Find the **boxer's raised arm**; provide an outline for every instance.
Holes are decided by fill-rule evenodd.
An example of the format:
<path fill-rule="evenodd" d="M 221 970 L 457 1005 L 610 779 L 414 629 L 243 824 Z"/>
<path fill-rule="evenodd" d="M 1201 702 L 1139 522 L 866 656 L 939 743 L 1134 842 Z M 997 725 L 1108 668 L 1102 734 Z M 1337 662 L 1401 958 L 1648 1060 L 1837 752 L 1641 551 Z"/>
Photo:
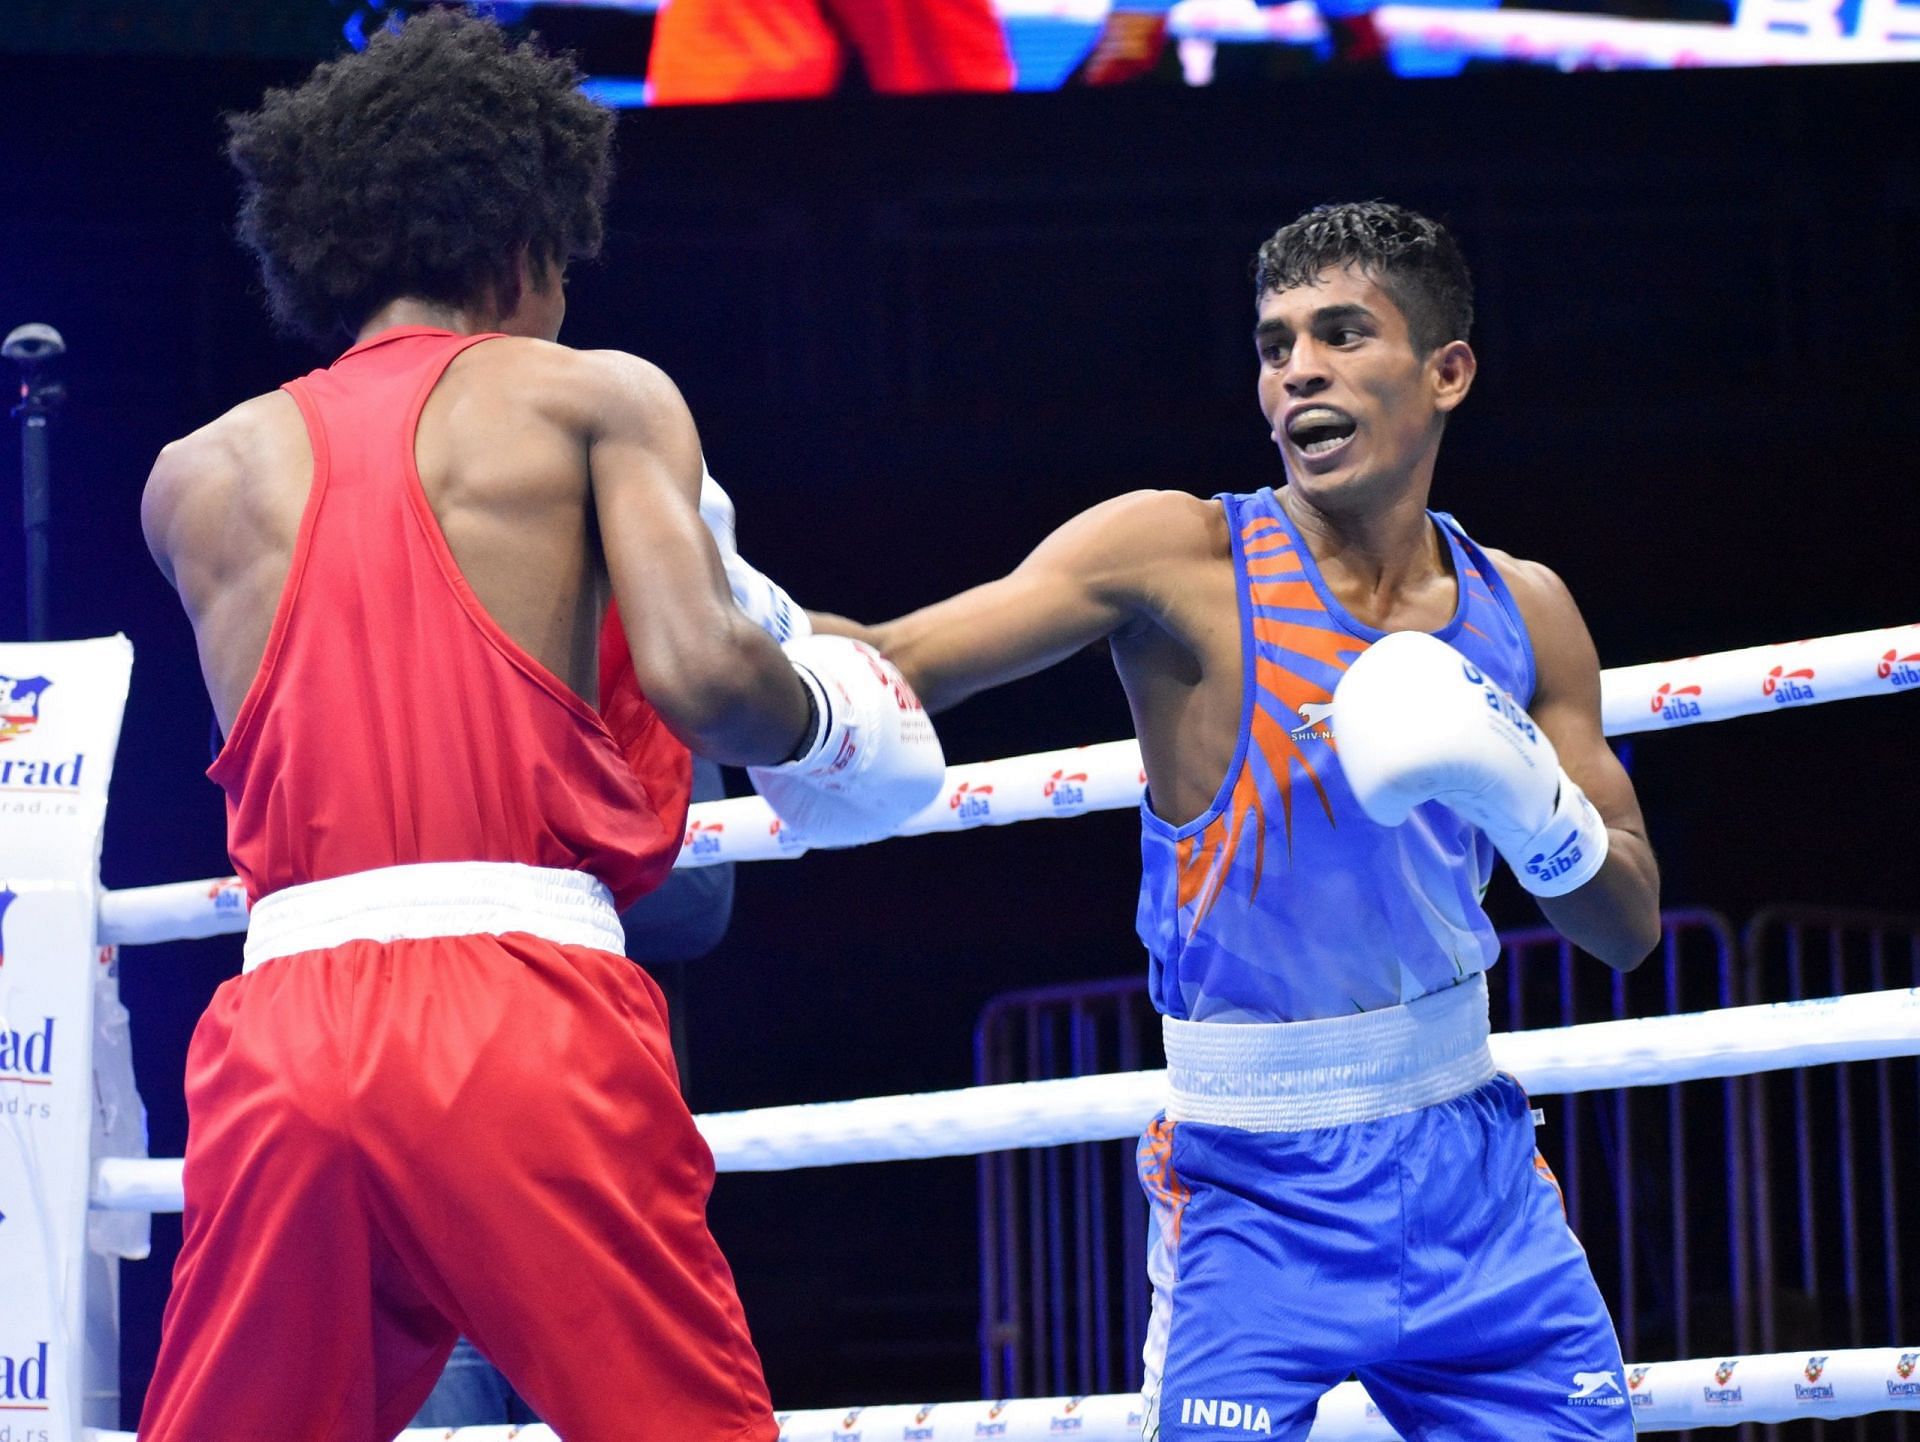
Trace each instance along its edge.
<path fill-rule="evenodd" d="M 811 613 L 816 629 L 868 641 L 896 663 L 930 711 L 943 710 L 977 693 L 1047 668 L 1086 646 L 1133 625 L 1151 622 L 1160 612 L 1156 588 L 1184 546 L 1205 543 L 1191 511 L 1200 504 L 1183 492 L 1140 491 L 1115 498 L 1083 512 L 1049 535 L 1012 573 L 886 623 L 866 627 L 825 613 Z"/>
<path fill-rule="evenodd" d="M 1562 896 L 1540 898 L 1542 910 L 1559 932 L 1615 968 L 1631 969 L 1660 942 L 1659 873 L 1632 782 L 1605 740 L 1602 727 L 1600 669 L 1596 649 L 1575 601 L 1559 576 L 1544 566 L 1502 556 L 1495 558 L 1521 609 L 1533 641 L 1537 685 L 1528 712 L 1553 745 L 1567 774 L 1584 791 L 1608 829 L 1607 859 L 1598 873 L 1581 887 Z"/>
<path fill-rule="evenodd" d="M 581 355 L 593 510 L 640 687 L 672 730 L 695 751 L 723 763 L 765 765 L 793 756 L 809 726 L 809 705 L 801 682 L 778 646 L 733 603 L 720 555 L 698 509 L 702 467 L 698 435 L 685 403 L 669 378 L 654 366 L 620 352 Z"/>

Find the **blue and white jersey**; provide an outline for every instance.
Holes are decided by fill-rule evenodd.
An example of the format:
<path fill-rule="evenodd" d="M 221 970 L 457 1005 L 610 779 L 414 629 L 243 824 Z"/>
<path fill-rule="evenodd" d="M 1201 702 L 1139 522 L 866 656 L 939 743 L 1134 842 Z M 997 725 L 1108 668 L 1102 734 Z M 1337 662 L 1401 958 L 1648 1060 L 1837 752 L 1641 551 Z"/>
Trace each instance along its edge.
<path fill-rule="evenodd" d="M 1366 817 L 1345 781 L 1330 720 L 1332 691 L 1351 661 L 1385 633 L 1352 617 L 1335 598 L 1275 493 L 1220 496 L 1226 509 L 1239 594 L 1244 692 L 1238 743 L 1224 783 L 1208 810 L 1184 826 L 1169 825 L 1142 803 L 1143 874 L 1136 929 L 1149 951 L 1151 995 L 1162 1013 L 1189 1020 L 1273 1022 L 1323 1018 L 1397 1005 L 1475 975 L 1496 959 L 1499 943 L 1481 902 L 1496 856 L 1485 836 L 1443 804 L 1422 804 L 1403 826 L 1383 828 Z M 1430 513 L 1451 555 L 1459 595 L 1453 616 L 1435 634 L 1526 707 L 1536 679 L 1531 642 L 1517 606 L 1489 559 L 1449 515 Z"/>

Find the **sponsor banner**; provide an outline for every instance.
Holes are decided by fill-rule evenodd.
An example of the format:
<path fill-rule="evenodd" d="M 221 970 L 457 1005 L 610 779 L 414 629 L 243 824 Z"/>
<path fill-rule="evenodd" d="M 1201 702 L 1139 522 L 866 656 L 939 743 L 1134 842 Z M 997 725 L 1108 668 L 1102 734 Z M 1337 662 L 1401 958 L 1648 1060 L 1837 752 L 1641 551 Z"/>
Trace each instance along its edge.
<path fill-rule="evenodd" d="M 37 644 L 0 644 L 0 876 L 62 876 L 78 866 L 91 878 L 96 864 L 108 788 L 131 672 L 132 648 L 123 636 L 96 640 Z"/>
<path fill-rule="evenodd" d="M 98 858 L 110 780 L 131 673 L 132 648 L 123 636 L 80 642 L 0 645 L 0 1298 L 0 1442 L 70 1442 L 81 1424 L 90 1278 L 105 1275 L 89 1264 L 88 1192 L 94 1137 L 119 1145 L 143 1131 L 109 957 L 97 948 Z M 108 1252 L 143 1253 L 145 1229 L 136 1218 L 105 1222 L 98 1240 Z M 95 1079 L 95 994 L 108 998 L 108 1075 Z"/>
<path fill-rule="evenodd" d="M 1920 625 L 1909 625 L 1609 670 L 1603 673 L 1603 728 L 1608 735 L 1654 730 L 1843 699 L 1908 691 L 1920 694 Z"/>
<path fill-rule="evenodd" d="M 77 1436 L 82 1386 L 79 1354 L 84 1342 L 87 1286 L 89 1157 L 94 1112 L 90 1022 L 94 920 L 92 881 L 63 882 L 0 874 L 0 1067 L 0 1298 L 0 1427 L 11 1427 L 8 1442 L 67 1442 Z"/>
<path fill-rule="evenodd" d="M 1708 1358 L 1629 1366 L 1625 1375 L 1627 1400 L 1639 1430 L 1681 1430 L 1746 1422 L 1784 1422 L 1805 1418 L 1843 1418 L 1891 1410 L 1920 1410 L 1920 1349 L 1905 1347 Z M 1911 1393 L 1903 1396 L 1902 1367 L 1913 1377 Z"/>

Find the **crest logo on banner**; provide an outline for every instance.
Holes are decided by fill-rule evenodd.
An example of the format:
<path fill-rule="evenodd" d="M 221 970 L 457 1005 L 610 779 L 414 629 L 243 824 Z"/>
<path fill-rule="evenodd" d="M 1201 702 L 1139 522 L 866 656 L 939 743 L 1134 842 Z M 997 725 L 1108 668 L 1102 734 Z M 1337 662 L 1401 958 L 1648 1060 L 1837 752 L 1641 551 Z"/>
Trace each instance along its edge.
<path fill-rule="evenodd" d="M 15 677 L 0 675 L 0 745 L 32 732 L 39 722 L 41 699 L 53 683 L 46 677 Z"/>

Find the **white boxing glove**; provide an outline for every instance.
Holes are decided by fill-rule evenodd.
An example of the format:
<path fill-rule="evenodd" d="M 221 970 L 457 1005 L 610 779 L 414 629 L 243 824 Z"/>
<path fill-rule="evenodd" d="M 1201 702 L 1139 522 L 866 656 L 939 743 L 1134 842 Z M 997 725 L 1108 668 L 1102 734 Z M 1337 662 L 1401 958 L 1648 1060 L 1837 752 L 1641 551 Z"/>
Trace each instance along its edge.
<path fill-rule="evenodd" d="M 720 552 L 734 602 L 756 625 L 779 643 L 811 635 L 813 627 L 804 609 L 797 605 L 785 590 L 744 559 L 738 552 L 735 531 L 736 510 L 730 497 L 706 469 L 704 462 L 699 505 L 700 514 Z"/>
<path fill-rule="evenodd" d="M 1426 633 L 1409 631 L 1386 635 L 1355 660 L 1335 689 L 1332 716 L 1334 741 L 1347 782 L 1369 817 L 1381 825 L 1401 825 L 1416 805 L 1437 800 L 1486 833 L 1528 891 L 1542 897 L 1560 896 L 1584 884 L 1602 867 L 1608 851 L 1608 830 L 1593 805 L 1561 767 L 1551 742 L 1518 704 L 1454 648 Z"/>
<path fill-rule="evenodd" d="M 787 642 L 782 648 L 812 696 L 819 717 L 815 735 L 803 754 L 780 766 L 748 768 L 752 785 L 807 844 L 827 847 L 856 845 L 892 836 L 904 821 L 936 799 L 945 781 L 942 747 L 924 708 L 897 669 L 873 648 L 844 637 L 813 635 Z"/>

